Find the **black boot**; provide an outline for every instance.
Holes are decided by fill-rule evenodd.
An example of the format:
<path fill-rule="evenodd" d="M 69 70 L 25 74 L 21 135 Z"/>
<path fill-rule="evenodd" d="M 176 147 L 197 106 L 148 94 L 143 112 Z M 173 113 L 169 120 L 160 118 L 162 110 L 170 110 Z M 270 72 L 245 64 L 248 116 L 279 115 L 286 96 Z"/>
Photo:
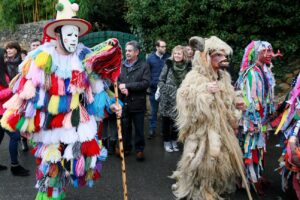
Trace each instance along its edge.
<path fill-rule="evenodd" d="M 20 165 L 17 165 L 13 166 L 12 164 L 11 169 L 11 173 L 15 176 L 27 176 L 31 175 L 29 174 L 29 170 L 28 170 L 24 168 Z"/>
<path fill-rule="evenodd" d="M 7 167 L 3 165 L 0 165 L 0 171 L 5 170 L 7 170 Z"/>
<path fill-rule="evenodd" d="M 27 152 L 29 150 L 27 140 L 26 138 L 22 137 L 21 142 L 22 150 L 23 152 Z"/>

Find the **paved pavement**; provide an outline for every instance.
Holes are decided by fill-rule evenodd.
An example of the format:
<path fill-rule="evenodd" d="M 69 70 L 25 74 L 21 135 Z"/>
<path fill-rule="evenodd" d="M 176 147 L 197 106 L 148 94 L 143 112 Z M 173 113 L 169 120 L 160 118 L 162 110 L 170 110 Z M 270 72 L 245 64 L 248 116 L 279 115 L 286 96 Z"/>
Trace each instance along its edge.
<path fill-rule="evenodd" d="M 167 177 L 172 173 L 180 156 L 180 153 L 165 153 L 162 146 L 162 138 L 158 136 L 152 140 L 146 140 L 147 144 L 145 152 L 147 159 L 143 162 L 137 162 L 134 154 L 126 157 L 127 176 L 128 184 L 128 192 L 130 200 L 170 200 L 174 199 L 171 192 L 171 185 L 174 181 Z M 68 187 L 67 200 L 81 200 L 85 199 L 92 200 L 100 199 L 105 200 L 120 200 L 123 198 L 120 168 L 120 160 L 114 156 L 110 156 L 103 166 L 103 170 L 102 179 L 95 184 L 93 188 L 82 188 L 76 189 Z M 31 169 L 31 177 L 13 177 L 8 170 L 0 173 L 0 200 L 33 200 L 37 191 L 34 187 L 35 182 L 34 171 L 35 166 L 33 156 L 29 153 L 20 153 L 20 161 L 26 168 Z M 274 170 L 277 166 L 277 160 L 281 150 L 275 147 L 275 138 L 272 137 L 269 145 L 267 159 L 267 167 L 266 172 L 272 183 L 265 197 L 259 199 L 279 200 L 284 199 L 294 199 L 283 196 L 280 186 L 280 176 Z M 9 165 L 8 142 L 8 138 L 6 135 L 3 142 L 0 146 L 0 164 Z M 231 195 L 226 199 L 240 200 L 247 199 L 245 191 L 239 191 Z M 259 198 L 253 193 L 254 200 Z"/>

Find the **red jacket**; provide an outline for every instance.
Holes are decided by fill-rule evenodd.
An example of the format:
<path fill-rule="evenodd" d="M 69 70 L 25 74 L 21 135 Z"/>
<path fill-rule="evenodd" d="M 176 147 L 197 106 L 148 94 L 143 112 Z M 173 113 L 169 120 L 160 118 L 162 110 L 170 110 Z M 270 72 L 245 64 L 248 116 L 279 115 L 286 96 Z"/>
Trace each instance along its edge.
<path fill-rule="evenodd" d="M 2 85 L 0 85 L 0 115 L 4 115 L 3 114 L 5 110 L 3 107 L 3 104 L 12 96 L 12 92 L 10 88 L 7 85 L 6 87 Z M 10 81 L 8 76 L 6 74 L 6 80 L 9 85 L 9 81 Z"/>

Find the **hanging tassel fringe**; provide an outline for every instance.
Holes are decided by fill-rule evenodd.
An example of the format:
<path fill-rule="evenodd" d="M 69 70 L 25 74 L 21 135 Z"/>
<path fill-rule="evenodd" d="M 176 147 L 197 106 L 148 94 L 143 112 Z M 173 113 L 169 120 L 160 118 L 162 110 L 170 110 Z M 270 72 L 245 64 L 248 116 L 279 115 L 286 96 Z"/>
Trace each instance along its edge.
<path fill-rule="evenodd" d="M 36 93 L 36 89 L 32 81 L 31 80 L 27 80 L 22 91 L 19 96 L 21 97 L 19 98 L 25 99 L 27 100 L 32 98 L 34 97 Z"/>
<path fill-rule="evenodd" d="M 48 112 L 52 114 L 53 115 L 54 115 L 58 114 L 58 110 L 59 102 L 60 97 L 56 95 L 52 95 L 49 102 L 48 107 Z"/>
<path fill-rule="evenodd" d="M 81 153 L 85 156 L 91 157 L 94 156 L 100 155 L 100 149 L 98 144 L 94 138 L 93 140 L 85 142 L 82 143 L 81 148 Z"/>

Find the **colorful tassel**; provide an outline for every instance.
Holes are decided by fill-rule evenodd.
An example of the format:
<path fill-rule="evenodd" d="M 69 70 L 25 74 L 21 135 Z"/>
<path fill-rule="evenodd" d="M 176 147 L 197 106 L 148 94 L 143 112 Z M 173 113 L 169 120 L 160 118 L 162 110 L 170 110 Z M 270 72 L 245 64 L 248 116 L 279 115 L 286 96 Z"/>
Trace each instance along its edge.
<path fill-rule="evenodd" d="M 60 161 L 61 159 L 61 153 L 58 148 L 59 148 L 59 145 L 57 144 L 51 144 L 47 146 L 47 147 L 43 153 L 42 158 L 43 158 L 43 162 L 47 162 L 56 163 Z"/>
<path fill-rule="evenodd" d="M 78 158 L 81 156 L 81 143 L 79 142 L 75 142 L 72 149 L 73 153 L 73 157 L 77 159 Z"/>
<path fill-rule="evenodd" d="M 57 81 L 58 85 L 58 95 L 62 96 L 65 95 L 65 87 L 64 80 L 60 78 L 58 78 L 58 83 Z"/>
<path fill-rule="evenodd" d="M 74 93 L 72 96 L 71 104 L 70 105 L 70 109 L 73 110 L 77 108 L 78 108 L 79 104 L 79 93 Z"/>
<path fill-rule="evenodd" d="M 70 95 L 71 93 L 69 90 L 70 79 L 68 78 L 64 80 L 65 88 L 65 93 L 66 95 Z"/>
<path fill-rule="evenodd" d="M 85 156 L 86 156 L 90 157 L 95 156 L 100 154 L 100 149 L 98 144 L 94 138 L 93 140 L 85 142 L 82 143 L 81 148 L 81 153 Z"/>
<path fill-rule="evenodd" d="M 56 95 L 52 95 L 49 102 L 48 107 L 48 112 L 52 114 L 53 115 L 54 115 L 58 114 L 58 110 L 59 102 L 60 97 Z"/>
<path fill-rule="evenodd" d="M 18 85 L 17 92 L 20 93 L 23 91 L 24 86 L 27 81 L 27 79 L 23 77 L 22 77 Z"/>
<path fill-rule="evenodd" d="M 71 122 L 73 127 L 78 127 L 80 120 L 80 112 L 78 107 L 77 109 L 73 110 L 72 113 L 71 118 Z"/>
<path fill-rule="evenodd" d="M 42 52 L 40 53 L 36 56 L 35 61 L 36 66 L 40 68 L 45 70 L 47 62 L 49 61 L 47 60 L 52 58 L 51 57 L 47 52 Z"/>
<path fill-rule="evenodd" d="M 59 90 L 58 77 L 54 74 L 52 74 L 51 77 L 51 88 L 49 90 L 49 94 L 52 95 L 59 95 L 58 88 Z"/>
<path fill-rule="evenodd" d="M 25 120 L 20 130 L 20 132 L 26 132 L 27 128 L 29 124 L 29 119 L 25 118 Z"/>
<path fill-rule="evenodd" d="M 59 170 L 57 164 L 51 164 L 50 167 L 48 174 L 50 177 L 57 177 Z"/>
<path fill-rule="evenodd" d="M 75 171 L 77 176 L 79 177 L 84 175 L 85 163 L 84 157 L 82 156 L 81 155 L 76 164 L 76 167 Z"/>
<path fill-rule="evenodd" d="M 26 76 L 26 79 L 31 80 L 32 80 L 33 84 L 37 87 L 37 86 L 44 85 L 45 81 L 45 75 L 43 70 L 37 67 L 34 63 L 34 61 L 30 67 L 29 71 Z"/>
<path fill-rule="evenodd" d="M 32 81 L 31 80 L 27 80 L 22 91 L 19 96 L 21 97 L 19 98 L 25 99 L 27 100 L 32 98 L 34 97 L 36 93 L 36 89 Z"/>
<path fill-rule="evenodd" d="M 73 150 L 73 144 L 69 144 L 66 148 L 64 152 L 63 158 L 67 160 L 68 161 L 72 159 L 74 159 L 73 152 L 72 148 Z"/>
<path fill-rule="evenodd" d="M 35 132 L 39 132 L 40 130 L 41 116 L 40 115 L 41 111 L 39 109 L 38 111 L 37 109 L 36 114 L 34 118 L 34 120 Z"/>
<path fill-rule="evenodd" d="M 63 122 L 63 127 L 67 129 L 69 129 L 73 127 L 71 121 L 72 111 L 71 111 L 65 115 Z"/>
<path fill-rule="evenodd" d="M 7 124 L 11 127 L 12 130 L 16 130 L 16 126 L 21 117 L 22 116 L 18 113 L 13 113 L 15 114 L 10 115 L 7 120 Z"/>
<path fill-rule="evenodd" d="M 38 100 L 36 104 L 36 108 L 38 108 L 38 109 L 43 107 L 45 102 L 45 90 L 42 88 L 40 88 L 38 94 Z"/>
<path fill-rule="evenodd" d="M 27 132 L 32 133 L 35 131 L 34 120 L 34 118 L 30 118 L 32 119 L 29 119 L 28 123 Z"/>
<path fill-rule="evenodd" d="M 90 118 L 87 111 L 86 110 L 81 104 L 80 107 L 80 122 L 83 123 L 87 122 L 91 119 Z"/>
<path fill-rule="evenodd" d="M 33 103 L 29 101 L 27 104 L 25 112 L 25 117 L 29 118 L 33 118 L 34 117 L 36 113 L 36 109 L 34 108 L 34 104 Z"/>
<path fill-rule="evenodd" d="M 16 130 L 20 131 L 22 126 L 23 126 L 23 125 L 25 121 L 25 117 L 23 115 L 18 122 L 16 126 Z"/>
<path fill-rule="evenodd" d="M 67 96 L 60 96 L 58 110 L 59 113 L 64 113 L 68 112 L 69 108 L 67 105 L 68 105 L 68 101 Z"/>
<path fill-rule="evenodd" d="M 15 94 L 7 101 L 3 104 L 3 108 L 10 109 L 16 109 L 16 110 L 20 108 L 21 107 L 23 103 L 23 98 L 22 100 L 19 96 L 19 94 L 15 93 L 17 94 Z"/>
<path fill-rule="evenodd" d="M 63 124 L 64 116 L 64 114 L 60 113 L 62 114 L 59 114 L 55 116 L 54 117 L 51 122 L 50 124 L 50 128 L 54 129 L 55 128 L 61 128 Z"/>
<path fill-rule="evenodd" d="M 26 76 L 30 68 L 32 60 L 30 57 L 29 59 L 28 59 L 24 62 L 25 63 L 21 65 L 22 72 L 22 76 Z"/>
<path fill-rule="evenodd" d="M 95 138 L 95 136 L 97 133 L 97 126 L 96 121 L 94 117 L 90 117 L 90 121 L 89 121 L 85 123 L 81 123 L 79 124 L 77 132 L 79 136 L 79 139 L 81 142 L 90 141 Z"/>

